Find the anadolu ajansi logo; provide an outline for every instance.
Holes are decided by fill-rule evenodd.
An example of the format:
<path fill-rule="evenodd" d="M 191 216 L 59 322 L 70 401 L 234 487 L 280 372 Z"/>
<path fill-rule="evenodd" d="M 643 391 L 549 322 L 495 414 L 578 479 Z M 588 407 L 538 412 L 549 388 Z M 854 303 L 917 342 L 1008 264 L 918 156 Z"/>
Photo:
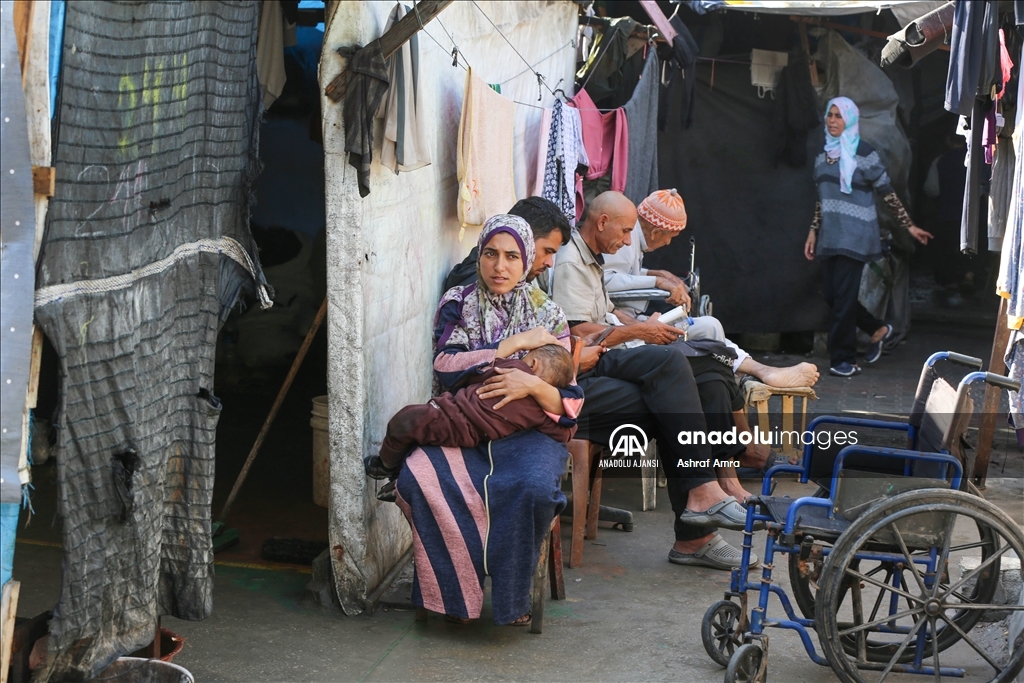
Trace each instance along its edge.
<path fill-rule="evenodd" d="M 625 458 L 636 457 L 645 457 L 648 444 L 648 438 L 643 430 L 638 426 L 627 423 L 619 426 L 612 433 L 609 440 L 612 458 L 619 457 Z"/>

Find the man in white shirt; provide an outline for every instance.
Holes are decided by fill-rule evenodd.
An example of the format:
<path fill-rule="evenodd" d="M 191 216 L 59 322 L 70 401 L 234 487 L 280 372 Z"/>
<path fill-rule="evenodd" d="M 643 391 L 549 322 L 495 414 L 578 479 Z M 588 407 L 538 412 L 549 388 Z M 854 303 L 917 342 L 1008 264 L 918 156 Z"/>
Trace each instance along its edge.
<path fill-rule="evenodd" d="M 674 305 L 683 305 L 692 310 L 687 288 L 681 279 L 668 271 L 643 269 L 643 254 L 668 245 L 686 226 L 687 218 L 683 201 L 675 189 L 657 190 L 642 201 L 638 208 L 637 228 L 631 232 L 635 237 L 630 244 L 623 245 L 616 253 L 603 255 L 604 283 L 608 292 L 655 288 L 667 290 L 669 294 L 667 302 Z M 734 372 L 752 375 L 766 384 L 780 388 L 813 386 L 820 375 L 813 364 L 805 362 L 789 367 L 772 367 L 759 363 L 725 336 L 721 323 L 710 315 L 696 318 L 688 330 L 688 339 L 713 339 L 723 342 L 737 354 L 733 366 Z M 619 301 L 615 307 L 626 310 L 631 316 L 642 319 L 649 304 L 647 300 Z"/>

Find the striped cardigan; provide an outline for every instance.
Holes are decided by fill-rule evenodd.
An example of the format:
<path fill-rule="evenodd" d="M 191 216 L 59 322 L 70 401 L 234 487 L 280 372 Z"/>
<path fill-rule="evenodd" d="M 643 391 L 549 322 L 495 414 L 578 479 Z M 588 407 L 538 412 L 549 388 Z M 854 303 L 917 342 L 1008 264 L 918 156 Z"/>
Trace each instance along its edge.
<path fill-rule="evenodd" d="M 853 178 L 851 195 L 842 193 L 840 189 L 840 163 L 827 164 L 825 152 L 820 153 L 816 158 L 813 177 L 818 189 L 821 215 L 821 225 L 816 244 L 816 257 L 823 258 L 839 255 L 846 256 L 865 262 L 873 261 L 882 255 L 880 231 L 874 195 L 885 196 L 894 192 L 888 175 L 876 151 L 862 139 L 857 150 L 857 167 Z"/>

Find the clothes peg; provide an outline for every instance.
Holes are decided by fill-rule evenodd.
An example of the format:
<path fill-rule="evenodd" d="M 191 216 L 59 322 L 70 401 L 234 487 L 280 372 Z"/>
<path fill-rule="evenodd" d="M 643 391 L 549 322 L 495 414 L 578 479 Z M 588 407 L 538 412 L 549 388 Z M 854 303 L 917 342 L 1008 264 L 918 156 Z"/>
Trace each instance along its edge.
<path fill-rule="evenodd" d="M 454 67 L 458 66 L 458 54 L 459 50 L 458 50 L 457 46 L 453 48 L 452 53 L 453 63 L 452 61 L 452 66 Z"/>

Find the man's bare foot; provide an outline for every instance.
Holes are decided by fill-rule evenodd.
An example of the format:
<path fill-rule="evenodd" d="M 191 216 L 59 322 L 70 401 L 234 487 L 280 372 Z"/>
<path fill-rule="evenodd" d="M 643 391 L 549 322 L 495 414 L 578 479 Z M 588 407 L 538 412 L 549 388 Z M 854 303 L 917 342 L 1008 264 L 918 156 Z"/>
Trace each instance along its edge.
<path fill-rule="evenodd" d="M 686 507 L 685 509 L 691 512 L 699 513 L 704 512 L 713 506 L 719 503 L 728 496 L 717 481 L 712 481 L 701 485 L 689 491 Z"/>
<path fill-rule="evenodd" d="M 765 369 L 755 376 L 767 385 L 779 388 L 809 387 L 814 385 L 819 377 L 819 373 L 815 365 L 807 362 L 803 362 L 793 366 L 778 368 L 763 365 Z"/>
<path fill-rule="evenodd" d="M 754 494 L 744 489 L 737 479 L 731 478 L 720 478 L 719 483 L 727 495 L 733 496 L 738 502 L 742 502 L 748 497 L 754 495 Z"/>

